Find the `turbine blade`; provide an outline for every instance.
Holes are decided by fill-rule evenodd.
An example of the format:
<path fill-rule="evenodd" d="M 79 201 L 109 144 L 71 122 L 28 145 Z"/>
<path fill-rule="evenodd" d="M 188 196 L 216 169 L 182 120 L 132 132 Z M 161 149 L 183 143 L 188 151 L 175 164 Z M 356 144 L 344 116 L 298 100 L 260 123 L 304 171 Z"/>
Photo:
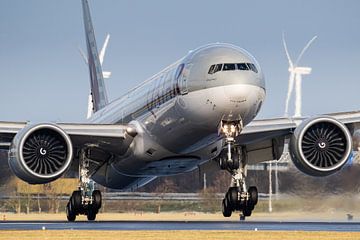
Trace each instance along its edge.
<path fill-rule="evenodd" d="M 88 57 L 87 56 L 79 46 L 78 49 L 78 50 L 84 61 L 87 66 L 88 64 Z"/>
<path fill-rule="evenodd" d="M 302 50 L 296 61 L 295 65 L 297 66 L 303 55 L 313 42 L 316 40 L 317 36 L 314 36 L 305 46 Z"/>
<path fill-rule="evenodd" d="M 103 63 L 105 54 L 107 47 L 110 37 L 110 34 L 107 34 L 107 35 L 104 42 L 103 46 L 99 54 L 100 64 L 102 65 Z"/>
<path fill-rule="evenodd" d="M 283 44 L 285 51 L 289 64 L 290 68 L 294 68 L 292 67 L 294 66 L 289 53 L 288 50 L 287 45 L 285 39 L 285 32 L 283 32 L 282 37 Z"/>

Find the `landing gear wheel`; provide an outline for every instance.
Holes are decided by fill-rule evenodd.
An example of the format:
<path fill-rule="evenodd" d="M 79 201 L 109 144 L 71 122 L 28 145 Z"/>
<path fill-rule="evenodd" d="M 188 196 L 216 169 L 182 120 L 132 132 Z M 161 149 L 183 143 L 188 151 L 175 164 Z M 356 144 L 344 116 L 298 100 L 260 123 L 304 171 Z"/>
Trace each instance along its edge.
<path fill-rule="evenodd" d="M 231 170 L 238 169 L 240 164 L 239 160 L 238 159 L 232 160 L 233 159 L 220 158 L 219 163 L 220 167 L 222 170 L 231 169 Z"/>
<path fill-rule="evenodd" d="M 233 160 L 230 162 L 233 163 L 229 166 L 231 170 L 238 169 L 240 166 L 240 157 L 238 152 L 237 151 L 233 151 L 232 156 L 233 156 Z"/>
<path fill-rule="evenodd" d="M 227 194 L 228 198 L 230 204 L 232 209 L 236 209 L 236 207 L 238 200 L 238 192 L 239 192 L 237 187 L 230 187 Z"/>
<path fill-rule="evenodd" d="M 252 210 L 246 207 L 243 211 L 243 216 L 246 217 L 251 216 L 252 212 Z"/>
<path fill-rule="evenodd" d="M 73 222 L 74 222 L 76 218 L 76 214 L 73 209 L 71 205 L 71 204 L 70 200 L 67 204 L 66 209 L 66 213 L 68 221 Z"/>
<path fill-rule="evenodd" d="M 87 213 L 87 217 L 88 221 L 94 221 L 96 218 L 97 209 L 95 209 L 91 207 L 90 206 Z"/>
<path fill-rule="evenodd" d="M 93 200 L 92 206 L 96 211 L 97 213 L 98 211 L 101 207 L 102 203 L 102 199 L 101 192 L 98 190 L 94 190 L 92 194 Z"/>
<path fill-rule="evenodd" d="M 79 189 L 78 191 L 74 191 L 72 194 L 71 198 L 70 199 L 71 203 L 70 203 L 75 211 L 76 212 L 80 212 L 80 210 L 82 207 L 82 199 L 81 192 Z"/>
<path fill-rule="evenodd" d="M 222 212 L 224 217 L 230 217 L 232 213 L 232 209 L 230 209 L 229 203 L 227 199 L 225 197 L 222 202 Z"/>
<path fill-rule="evenodd" d="M 249 197 L 249 201 L 251 205 L 255 206 L 257 204 L 258 200 L 258 192 L 256 187 L 254 186 L 250 186 L 252 187 L 249 187 L 248 191 Z"/>

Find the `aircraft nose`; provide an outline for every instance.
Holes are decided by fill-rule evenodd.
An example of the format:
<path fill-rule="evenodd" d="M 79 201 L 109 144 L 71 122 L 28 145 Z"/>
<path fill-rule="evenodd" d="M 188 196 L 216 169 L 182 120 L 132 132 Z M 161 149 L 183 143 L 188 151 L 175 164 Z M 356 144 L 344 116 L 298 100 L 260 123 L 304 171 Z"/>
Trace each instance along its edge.
<path fill-rule="evenodd" d="M 238 103 L 245 102 L 246 100 L 246 88 L 242 87 L 242 85 L 226 85 L 228 86 L 224 86 L 223 89 L 224 95 L 227 99 L 229 101 L 232 103 Z"/>

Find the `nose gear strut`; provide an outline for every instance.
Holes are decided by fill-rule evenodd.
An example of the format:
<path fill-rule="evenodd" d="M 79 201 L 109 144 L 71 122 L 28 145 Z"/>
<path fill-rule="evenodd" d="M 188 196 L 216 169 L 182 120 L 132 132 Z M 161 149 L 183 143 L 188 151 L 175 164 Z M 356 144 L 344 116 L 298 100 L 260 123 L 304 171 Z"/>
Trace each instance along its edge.
<path fill-rule="evenodd" d="M 227 151 L 227 155 L 220 158 L 220 168 L 230 172 L 232 176 L 230 186 L 222 202 L 222 211 L 224 217 L 230 217 L 233 211 L 241 211 L 240 219 L 244 220 L 246 216 L 250 216 L 258 200 L 258 192 L 256 187 L 252 186 L 247 190 L 245 180 L 247 172 L 246 170 L 247 158 L 245 148 L 235 144 L 235 137 L 239 135 L 243 127 L 241 120 L 234 122 L 221 122 L 221 131 L 225 136 L 225 143 Z"/>

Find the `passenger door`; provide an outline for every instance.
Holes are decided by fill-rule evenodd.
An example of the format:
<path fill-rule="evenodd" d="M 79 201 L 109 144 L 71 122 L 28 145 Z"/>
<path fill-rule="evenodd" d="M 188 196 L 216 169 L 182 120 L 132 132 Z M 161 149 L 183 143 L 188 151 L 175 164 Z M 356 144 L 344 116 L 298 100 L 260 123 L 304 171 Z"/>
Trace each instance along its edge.
<path fill-rule="evenodd" d="M 190 63 L 185 65 L 179 78 L 178 79 L 178 83 L 179 89 L 181 94 L 184 95 L 188 93 L 188 80 L 191 68 L 192 68 L 193 64 Z"/>

